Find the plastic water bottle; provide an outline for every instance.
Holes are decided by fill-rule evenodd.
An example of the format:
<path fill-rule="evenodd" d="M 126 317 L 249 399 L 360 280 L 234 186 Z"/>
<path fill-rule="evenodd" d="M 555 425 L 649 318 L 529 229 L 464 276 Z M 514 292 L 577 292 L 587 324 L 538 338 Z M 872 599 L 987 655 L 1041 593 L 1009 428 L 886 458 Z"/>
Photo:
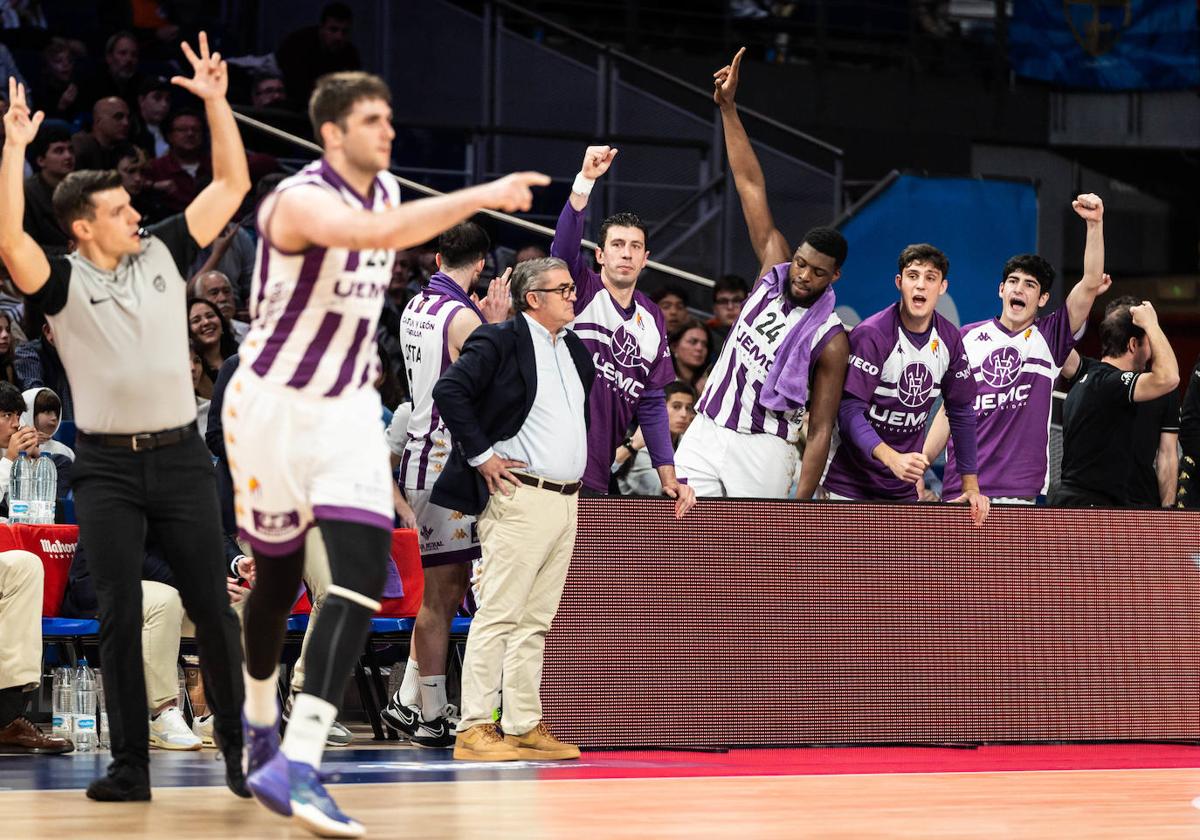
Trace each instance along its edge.
<path fill-rule="evenodd" d="M 69 740 L 73 740 L 74 719 L 76 700 L 73 670 L 67 667 L 57 667 L 53 673 L 52 692 L 52 715 L 53 735 Z"/>
<path fill-rule="evenodd" d="M 9 521 L 16 524 L 32 522 L 33 511 L 31 503 L 34 498 L 34 477 L 35 467 L 26 451 L 20 451 L 11 471 L 9 491 Z"/>
<path fill-rule="evenodd" d="M 182 711 L 188 709 L 189 697 L 186 685 L 186 675 L 182 666 L 177 666 L 177 673 L 178 691 L 177 700 L 178 708 Z"/>
<path fill-rule="evenodd" d="M 74 742 L 76 751 L 83 752 L 94 750 L 98 745 L 96 708 L 97 709 L 96 681 L 94 672 L 88 667 L 86 659 L 81 659 L 75 672 L 76 706 Z"/>
<path fill-rule="evenodd" d="M 53 460 L 48 453 L 42 453 L 36 462 L 33 485 L 33 502 L 31 506 L 32 522 L 42 524 L 53 524 L 57 489 L 57 468 Z"/>
<path fill-rule="evenodd" d="M 108 714 L 106 706 L 102 673 L 99 669 L 95 670 L 98 711 L 98 724 L 97 728 L 99 748 L 104 749 L 110 748 L 110 740 Z"/>

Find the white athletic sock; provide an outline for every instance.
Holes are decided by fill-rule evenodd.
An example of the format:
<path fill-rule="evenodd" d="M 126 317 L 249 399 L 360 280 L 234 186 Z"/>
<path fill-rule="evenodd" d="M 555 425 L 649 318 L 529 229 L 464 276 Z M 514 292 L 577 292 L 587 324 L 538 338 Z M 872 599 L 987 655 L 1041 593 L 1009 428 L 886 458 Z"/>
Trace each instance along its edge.
<path fill-rule="evenodd" d="M 410 657 L 407 662 L 401 685 L 398 692 L 401 705 L 406 706 L 415 706 L 419 704 L 420 695 L 419 688 L 420 683 L 418 662 Z"/>
<path fill-rule="evenodd" d="M 320 765 L 328 734 L 336 716 L 337 709 L 333 704 L 312 695 L 301 693 L 294 700 L 292 710 L 281 748 L 285 756 L 291 760 L 306 763 L 316 768 Z"/>
<path fill-rule="evenodd" d="M 278 724 L 277 687 L 278 670 L 276 666 L 270 677 L 261 680 L 253 678 L 243 667 L 245 692 L 244 711 L 247 721 L 253 725 L 261 727 Z"/>
<path fill-rule="evenodd" d="M 420 692 L 422 712 L 421 716 L 423 721 L 430 721 L 440 716 L 448 702 L 445 685 L 446 675 L 428 676 L 420 678 Z"/>

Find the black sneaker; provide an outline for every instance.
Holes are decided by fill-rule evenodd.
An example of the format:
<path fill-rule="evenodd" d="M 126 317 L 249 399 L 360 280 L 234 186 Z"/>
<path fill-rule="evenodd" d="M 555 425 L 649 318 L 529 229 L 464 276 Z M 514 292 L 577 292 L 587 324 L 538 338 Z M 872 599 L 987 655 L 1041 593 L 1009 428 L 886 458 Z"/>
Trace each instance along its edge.
<path fill-rule="evenodd" d="M 96 779 L 88 786 L 86 794 L 89 799 L 107 802 L 138 801 L 147 801 L 151 799 L 151 795 L 148 770 L 131 768 L 114 762 L 109 766 L 106 776 Z"/>
<path fill-rule="evenodd" d="M 447 703 L 440 716 L 429 721 L 421 719 L 415 732 L 411 737 L 412 743 L 425 748 L 449 748 L 455 746 L 456 736 L 456 729 L 459 717 L 457 708 Z"/>
<path fill-rule="evenodd" d="M 415 706 L 404 706 L 399 699 L 399 691 L 391 699 L 385 708 L 381 710 L 381 717 L 384 723 L 404 737 L 411 737 L 416 734 L 420 720 L 420 709 Z"/>

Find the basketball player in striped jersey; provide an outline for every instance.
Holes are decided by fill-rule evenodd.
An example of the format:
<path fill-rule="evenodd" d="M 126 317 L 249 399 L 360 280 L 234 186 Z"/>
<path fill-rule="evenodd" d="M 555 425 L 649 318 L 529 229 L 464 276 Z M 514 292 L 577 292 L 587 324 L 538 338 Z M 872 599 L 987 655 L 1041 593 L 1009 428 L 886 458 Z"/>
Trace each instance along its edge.
<path fill-rule="evenodd" d="M 360 655 L 386 579 L 393 509 L 388 453 L 379 429 L 380 401 L 373 385 L 377 363 L 374 335 L 390 278 L 394 251 L 420 244 L 482 209 L 523 210 L 531 205 L 530 187 L 549 183 L 547 176 L 525 172 L 447 195 L 401 204 L 397 181 L 388 171 L 393 137 L 389 89 L 379 77 L 353 71 L 322 76 L 309 101 L 309 116 L 324 150 L 322 158 L 282 182 L 260 207 L 257 220 L 260 235 L 251 300 L 252 325 L 240 349 L 241 364 L 226 393 L 223 420 L 239 530 L 254 547 L 258 576 L 245 610 L 246 692 L 244 715 L 249 786 L 259 802 L 321 836 L 357 837 L 364 828 L 341 812 L 322 785 L 316 770 L 353 662 Z M 322 532 L 333 580 L 308 646 L 304 689 L 295 699 L 283 745 L 279 744 L 276 675 L 287 617 L 301 581 L 305 532 L 315 524 Z"/>
<path fill-rule="evenodd" d="M 699 496 L 785 497 L 789 492 L 798 456 L 796 447 L 807 411 L 808 436 L 797 492 L 798 498 L 811 498 L 824 470 L 846 371 L 849 341 L 836 314 L 833 288 L 847 254 L 846 240 L 832 228 L 813 228 L 794 252 L 776 226 L 767 201 L 764 175 L 733 103 L 744 49 L 714 75 L 714 98 L 722 113 L 727 152 L 754 251 L 761 265 L 757 282 L 727 338 L 698 403 L 697 416 L 682 439 L 677 457 L 680 471 Z"/>
<path fill-rule="evenodd" d="M 1055 274 L 1053 267 L 1037 254 L 1015 255 L 1004 265 L 998 293 L 1003 305 L 1000 316 L 963 327 L 961 333 L 977 388 L 975 406 L 980 490 L 994 501 L 1018 504 L 1034 504 L 1038 495 L 1046 494 L 1049 482 L 1049 432 L 1054 384 L 1086 327 L 1087 318 L 1095 300 L 1111 283 L 1104 274 L 1103 203 L 1095 194 L 1083 194 L 1071 206 L 1087 225 L 1082 278 L 1074 285 L 1062 306 L 1040 318 L 1037 313 L 1048 301 Z M 946 448 L 950 427 L 943 407 L 930 429 L 922 452 L 930 463 Z M 954 444 L 949 442 L 942 497 L 957 498 L 963 486 Z"/>
<path fill-rule="evenodd" d="M 457 710 L 448 703 L 445 678 L 451 623 L 467 591 L 472 565 L 482 557 L 475 518 L 431 503 L 433 485 L 450 452 L 451 439 L 432 397 L 433 386 L 458 356 L 466 339 L 480 324 L 506 321 L 511 303 L 508 282 L 510 271 L 492 281 L 487 297 L 477 305 L 470 293 L 482 272 L 491 244 L 487 233 L 474 222 L 463 222 L 440 235 L 435 256 L 438 268 L 424 289 L 405 308 L 401 323 L 401 339 L 413 406 L 401 468 L 401 482 L 416 517 L 424 580 L 423 598 L 410 641 L 410 652 L 402 685 L 382 712 L 383 720 L 423 748 L 454 747 Z"/>

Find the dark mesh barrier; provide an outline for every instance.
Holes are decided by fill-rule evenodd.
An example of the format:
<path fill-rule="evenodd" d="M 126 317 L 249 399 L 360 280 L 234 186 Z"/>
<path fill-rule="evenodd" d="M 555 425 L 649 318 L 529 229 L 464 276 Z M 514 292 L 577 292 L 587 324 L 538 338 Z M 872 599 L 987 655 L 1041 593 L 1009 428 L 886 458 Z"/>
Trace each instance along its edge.
<path fill-rule="evenodd" d="M 579 538 L 561 609 L 548 641 L 543 692 L 546 715 L 558 735 L 591 746 L 779 745 L 1200 739 L 1200 511 L 1070 511 L 997 506 L 984 528 L 973 528 L 964 507 L 704 500 L 682 524 L 671 518 L 669 502 L 633 499 L 586 499 L 581 502 Z"/>

